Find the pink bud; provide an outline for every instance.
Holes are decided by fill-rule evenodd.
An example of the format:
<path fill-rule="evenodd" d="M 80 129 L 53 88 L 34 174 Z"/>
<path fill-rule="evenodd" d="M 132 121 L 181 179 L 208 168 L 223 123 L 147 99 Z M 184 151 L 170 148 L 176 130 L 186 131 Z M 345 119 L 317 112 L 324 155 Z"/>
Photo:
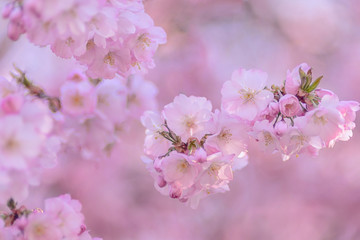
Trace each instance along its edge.
<path fill-rule="evenodd" d="M 154 167 L 155 171 L 160 172 L 162 172 L 161 165 L 161 160 L 160 159 L 156 159 L 154 162 Z"/>
<path fill-rule="evenodd" d="M 17 23 L 11 22 L 10 22 L 8 26 L 8 30 L 7 33 L 9 38 L 14 41 L 18 40 L 20 36 L 24 31 L 23 32 L 23 27 Z"/>
<path fill-rule="evenodd" d="M 2 17 L 6 19 L 7 17 L 8 19 L 10 15 L 14 8 L 14 7 L 13 3 L 8 3 L 8 5 L 7 3 L 3 9 L 2 13 Z"/>
<path fill-rule="evenodd" d="M 267 118 L 270 122 L 271 121 L 278 115 L 279 111 L 279 106 L 278 102 L 271 102 L 268 107 L 268 114 Z"/>
<path fill-rule="evenodd" d="M 182 190 L 179 185 L 175 183 L 176 184 L 172 184 L 170 187 L 169 196 L 172 198 L 180 198 L 181 194 L 182 194 Z"/>
<path fill-rule="evenodd" d="M 83 223 L 80 227 L 80 231 L 78 235 L 80 236 L 82 234 L 88 229 L 86 227 Z"/>
<path fill-rule="evenodd" d="M 23 15 L 23 11 L 19 8 L 15 8 L 12 12 L 11 10 L 10 16 L 10 20 L 15 21 L 17 21 L 21 19 Z"/>
<path fill-rule="evenodd" d="M 165 187 L 167 183 L 164 179 L 163 176 L 158 176 L 157 179 L 157 183 L 160 188 L 161 188 Z"/>
<path fill-rule="evenodd" d="M 301 108 L 299 101 L 296 96 L 295 96 L 291 94 L 287 94 L 281 98 L 279 102 L 279 107 L 280 111 L 283 115 L 287 117 L 291 117 L 295 116 L 300 112 Z"/>

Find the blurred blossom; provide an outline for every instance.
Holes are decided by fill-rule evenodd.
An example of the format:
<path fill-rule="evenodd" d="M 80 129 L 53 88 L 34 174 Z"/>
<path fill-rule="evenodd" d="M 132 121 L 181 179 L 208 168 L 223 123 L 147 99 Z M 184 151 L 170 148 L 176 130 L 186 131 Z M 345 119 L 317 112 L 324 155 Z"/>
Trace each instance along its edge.
<path fill-rule="evenodd" d="M 332 0 L 250 0 L 160 0 L 63 1 L 61 9 L 46 5 L 51 11 L 41 11 L 41 20 L 35 13 L 42 7 L 33 0 L 27 0 L 32 10 L 29 21 L 34 21 L 27 36 L 33 41 L 51 46 L 40 48 L 35 46 L 23 35 L 15 42 L 8 40 L 8 35 L 15 37 L 23 32 L 22 24 L 7 29 L 9 21 L 21 23 L 21 12 L 15 9 L 7 10 L 11 20 L 0 19 L 0 75 L 9 80 L 13 62 L 50 96 L 76 97 L 84 102 L 83 108 L 65 107 L 61 113 L 51 114 L 51 122 L 45 105 L 35 112 L 31 106 L 44 104 L 4 83 L 0 85 L 1 113 L 1 126 L 9 126 L 0 128 L 1 142 L 17 139 L 18 145 L 3 144 L 0 152 L 15 161 L 0 161 L 0 188 L 1 210 L 7 210 L 5 203 L 10 195 L 31 208 L 42 207 L 44 199 L 68 193 L 81 202 L 82 209 L 65 199 L 49 202 L 48 208 L 53 217 L 64 204 L 63 219 L 76 218 L 61 229 L 70 235 L 80 228 L 84 239 L 91 239 L 87 234 L 105 239 L 146 240 L 156 239 L 259 240 L 267 239 L 286 240 L 320 239 L 343 240 L 360 239 L 360 214 L 358 210 L 360 179 L 360 120 L 353 117 L 357 107 L 352 100 L 359 102 L 360 4 L 355 0 L 336 1 Z M 238 119 L 229 118 L 212 109 L 221 109 L 221 88 L 226 81 L 234 81 L 230 76 L 235 69 L 260 69 L 267 73 L 267 86 L 270 90 L 271 85 L 284 86 L 286 94 L 298 95 L 301 82 L 298 63 L 308 62 L 309 66 L 301 65 L 305 73 L 310 65 L 315 76 L 324 75 L 319 89 L 313 93 L 322 99 L 318 109 L 312 109 L 308 100 L 309 114 L 305 117 L 303 110 L 297 113 L 289 99 L 268 99 L 265 109 L 261 107 L 254 108 L 259 121 L 251 126 L 254 133 L 245 148 L 249 153 L 248 165 L 232 175 L 223 174 L 221 179 L 232 190 L 203 199 L 197 209 L 193 210 L 169 195 L 176 197 L 194 180 L 194 175 L 203 177 L 187 155 L 183 166 L 190 166 L 192 170 L 179 175 L 174 168 L 172 156 L 154 167 L 165 170 L 162 175 L 154 169 L 149 172 L 140 158 L 144 154 L 164 155 L 171 144 L 158 136 L 158 130 L 163 128 L 164 116 L 160 111 L 178 95 L 205 97 L 213 106 L 201 105 L 203 115 L 193 119 L 208 120 L 207 113 L 212 111 L 211 126 L 204 127 L 216 135 L 207 139 L 208 154 L 220 151 L 227 154 L 243 145 L 242 132 L 250 129 L 237 129 Z M 119 71 L 115 78 L 82 87 L 81 81 L 71 81 L 74 71 L 82 73 L 89 68 L 92 78 L 102 74 L 109 78 Z M 167 106 L 164 114 L 176 119 L 198 107 L 191 101 L 179 105 Z M 203 121 L 189 121 L 189 127 L 177 125 L 184 139 L 203 130 Z M 112 18 L 120 13 L 103 6 L 95 12 L 92 4 L 100 3 L 126 9 L 137 15 L 126 14 L 117 22 Z M 52 30 L 57 32 L 58 39 L 48 39 L 38 22 L 51 16 Z M 28 221 L 28 225 L 60 223 L 51 217 L 36 214 Z M 218 138 L 224 126 L 228 126 L 235 139 L 230 145 Z M 73 23 L 61 10 L 72 7 L 73 2 L 82 3 L 74 8 L 79 15 Z M 272 127 L 279 111 L 288 116 L 299 116 L 292 128 L 290 118 Z M 283 162 L 281 154 L 270 154 L 262 149 L 284 150 L 285 156 L 291 155 L 293 159 Z M 0 238 L 20 233 L 16 227 L 0 231 Z M 266 145 L 266 139 L 286 135 L 291 137 Z M 198 180 L 200 187 L 212 182 L 211 174 Z M 70 33 L 77 37 L 70 48 L 66 47 L 66 40 Z M 308 125 L 302 129 L 309 137 L 301 146 L 302 132 L 294 127 Z M 202 161 L 204 152 L 198 151 L 192 157 Z M 62 134 L 60 139 L 48 134 L 51 130 L 56 133 L 61 130 Z M 84 26 L 92 30 L 89 36 L 82 35 Z M 79 61 L 59 58 L 53 52 L 62 57 L 75 56 Z M 97 60 L 83 51 L 96 51 Z M 140 116 L 149 109 L 142 121 L 147 130 L 140 124 Z M 163 32 L 155 26 L 161 26 L 167 34 L 167 44 Z M 34 234 L 34 228 L 28 228 L 27 235 Z M 102 159 L 102 161 L 82 161 L 81 159 Z M 80 226 L 85 216 L 86 228 Z M 23 220 L 16 226 L 24 226 L 27 222 Z M 119 46 L 126 45 L 127 51 L 122 51 Z M 183 112 L 178 111 L 183 107 L 191 109 Z M 0 1 L 1 6 L 12 1 Z M 157 191 L 165 190 L 165 197 Z M 127 37 L 114 39 L 114 35 Z M 321 138 L 313 137 L 315 131 Z M 94 21 L 88 21 L 96 13 Z M 319 153 L 316 158 L 308 156 Z M 1 230 L 5 223 L 0 221 Z M 55 153 L 60 150 L 57 160 Z M 143 70 L 148 70 L 144 77 Z"/>

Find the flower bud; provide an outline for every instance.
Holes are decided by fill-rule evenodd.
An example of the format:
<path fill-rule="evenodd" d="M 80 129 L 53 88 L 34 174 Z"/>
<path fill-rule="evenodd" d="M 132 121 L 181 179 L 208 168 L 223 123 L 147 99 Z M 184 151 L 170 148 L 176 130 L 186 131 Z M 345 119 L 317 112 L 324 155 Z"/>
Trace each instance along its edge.
<path fill-rule="evenodd" d="M 169 196 L 172 198 L 180 198 L 180 197 L 182 193 L 182 189 L 176 184 L 172 184 L 170 187 Z"/>
<path fill-rule="evenodd" d="M 279 108 L 281 113 L 286 117 L 291 117 L 295 116 L 300 112 L 301 108 L 299 101 L 296 96 L 295 96 L 291 94 L 287 94 L 281 98 L 279 102 Z"/>
<path fill-rule="evenodd" d="M 9 3 L 5 5 L 2 12 L 2 17 L 6 19 L 7 17 L 8 19 L 10 15 L 14 8 L 14 4 L 13 3 Z"/>
<path fill-rule="evenodd" d="M 164 179 L 163 176 L 158 176 L 157 179 L 157 183 L 160 188 L 161 188 L 165 187 L 167 183 Z"/>

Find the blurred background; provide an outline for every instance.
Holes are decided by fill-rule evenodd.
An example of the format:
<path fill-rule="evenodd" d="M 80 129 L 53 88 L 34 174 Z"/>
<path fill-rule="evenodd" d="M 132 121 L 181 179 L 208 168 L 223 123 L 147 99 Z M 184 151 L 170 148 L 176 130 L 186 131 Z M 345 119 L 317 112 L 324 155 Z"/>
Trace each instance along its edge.
<path fill-rule="evenodd" d="M 31 198 L 24 202 L 29 208 L 42 207 L 42 199 L 70 192 L 72 197 L 81 201 L 87 225 L 92 235 L 102 237 L 106 240 L 220 240 L 265 240 L 360 240 L 360 129 L 355 127 L 354 136 L 349 142 L 338 142 L 333 149 L 322 150 L 317 158 L 300 157 L 283 163 L 278 155 L 272 156 L 259 151 L 254 144 L 249 150 L 249 165 L 234 175 L 234 179 L 230 185 L 231 191 L 204 199 L 196 211 L 159 193 L 153 187 L 153 180 L 140 159 L 143 151 L 144 129 L 139 122 L 131 122 L 131 129 L 122 133 L 122 140 L 110 159 L 101 162 L 68 160 L 59 162 L 58 168 L 47 171 L 43 177 L 41 187 L 31 188 Z M 157 67 L 146 74 L 146 79 L 153 81 L 159 89 L 159 110 L 181 92 L 187 95 L 203 96 L 211 100 L 215 109 L 220 107 L 222 83 L 230 79 L 232 71 L 240 67 L 261 69 L 269 73 L 270 82 L 281 83 L 286 78 L 286 71 L 305 61 L 313 68 L 314 77 L 325 75 L 320 86 L 334 91 L 343 100 L 360 100 L 360 3 L 356 0 L 180 0 L 144 0 L 146 11 L 154 18 L 156 25 L 162 26 L 168 34 L 168 43 L 159 48 L 156 58 Z M 0 75 L 7 76 L 14 62 L 51 94 L 58 94 L 59 86 L 73 66 L 73 62 L 55 57 L 49 49 L 32 46 L 24 36 L 17 42 L 12 42 L 6 38 L 6 22 L 0 19 Z M 360 125 L 359 117 L 355 124 Z"/>

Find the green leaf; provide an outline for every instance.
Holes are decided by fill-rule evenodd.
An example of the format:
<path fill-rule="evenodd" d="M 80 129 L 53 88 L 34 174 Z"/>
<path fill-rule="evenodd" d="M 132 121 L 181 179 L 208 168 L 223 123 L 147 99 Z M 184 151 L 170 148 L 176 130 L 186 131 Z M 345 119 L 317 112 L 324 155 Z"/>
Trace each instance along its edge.
<path fill-rule="evenodd" d="M 10 198 L 7 203 L 7 207 L 8 206 L 10 210 L 15 210 L 16 208 L 17 203 L 15 202 L 13 198 Z"/>
<path fill-rule="evenodd" d="M 310 86 L 306 88 L 306 91 L 310 93 L 311 92 L 315 90 L 318 86 L 319 85 L 321 80 L 322 80 L 323 76 L 321 76 L 315 80 Z"/>
<path fill-rule="evenodd" d="M 306 76 L 307 76 L 305 72 L 300 68 L 299 69 L 299 73 L 301 81 L 301 88 L 303 88 L 305 86 L 306 82 Z"/>
<path fill-rule="evenodd" d="M 312 81 L 312 76 L 311 75 L 307 75 L 305 84 L 303 89 L 307 89 L 308 88 Z"/>

